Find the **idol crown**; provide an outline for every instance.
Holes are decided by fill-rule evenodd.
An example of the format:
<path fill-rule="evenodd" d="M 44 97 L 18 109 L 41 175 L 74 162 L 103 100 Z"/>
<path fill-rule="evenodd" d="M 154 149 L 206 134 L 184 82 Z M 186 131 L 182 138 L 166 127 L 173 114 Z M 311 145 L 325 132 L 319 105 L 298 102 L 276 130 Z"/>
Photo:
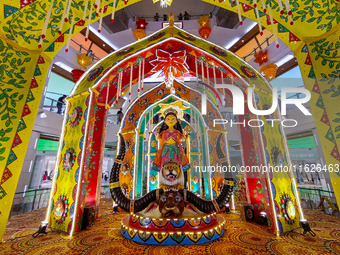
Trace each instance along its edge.
<path fill-rule="evenodd" d="M 177 116 L 178 113 L 177 110 L 173 109 L 174 108 L 170 108 L 168 109 L 164 112 L 164 116 L 166 116 L 171 113 L 175 114 Z"/>

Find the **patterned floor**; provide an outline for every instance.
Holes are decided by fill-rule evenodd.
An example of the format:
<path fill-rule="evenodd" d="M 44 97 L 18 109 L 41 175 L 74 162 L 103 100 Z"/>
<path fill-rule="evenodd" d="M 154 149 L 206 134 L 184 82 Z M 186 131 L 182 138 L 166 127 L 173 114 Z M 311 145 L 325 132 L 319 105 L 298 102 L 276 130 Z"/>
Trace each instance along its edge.
<path fill-rule="evenodd" d="M 219 240 L 204 245 L 186 246 L 161 246 L 141 245 L 125 239 L 120 235 L 120 222 L 125 213 L 112 214 L 110 210 L 111 201 L 109 199 L 101 202 L 101 213 L 95 224 L 91 229 L 81 232 L 72 238 L 62 233 L 56 232 L 50 232 L 45 236 L 34 238 L 32 236 L 39 226 L 39 222 L 44 219 L 45 209 L 40 209 L 33 212 L 12 217 L 8 224 L 5 235 L 4 242 L 0 244 L 0 254 L 81 254 L 153 254 L 157 255 L 168 254 L 230 254 L 235 255 L 240 254 L 244 255 L 251 254 L 325 254 L 340 254 L 340 220 L 316 211 L 305 210 L 306 215 L 317 237 L 312 237 L 308 234 L 303 237 L 301 228 L 278 238 L 267 232 L 265 227 L 241 221 L 238 214 L 223 214 L 227 222 L 227 231 Z"/>

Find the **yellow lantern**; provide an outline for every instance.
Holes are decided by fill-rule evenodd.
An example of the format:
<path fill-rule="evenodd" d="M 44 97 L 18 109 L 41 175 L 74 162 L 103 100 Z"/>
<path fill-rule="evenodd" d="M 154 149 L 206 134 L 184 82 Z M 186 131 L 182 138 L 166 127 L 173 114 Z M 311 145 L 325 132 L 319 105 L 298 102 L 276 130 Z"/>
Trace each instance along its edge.
<path fill-rule="evenodd" d="M 261 67 L 260 71 L 262 75 L 266 78 L 270 80 L 274 79 L 276 76 L 276 74 L 278 67 L 276 64 L 269 64 L 267 65 L 266 65 L 262 67 Z"/>
<path fill-rule="evenodd" d="M 199 20 L 198 19 L 198 23 L 203 27 L 206 26 L 210 26 L 210 21 L 209 16 L 201 16 Z"/>
<path fill-rule="evenodd" d="M 142 29 L 137 29 L 135 30 L 134 30 L 133 34 L 136 40 L 140 40 L 144 38 L 146 35 L 145 31 Z"/>
<path fill-rule="evenodd" d="M 87 54 L 78 54 L 77 56 L 78 64 L 84 68 L 84 69 L 88 68 L 86 67 L 92 64 L 92 59 L 89 55 L 88 57 Z"/>

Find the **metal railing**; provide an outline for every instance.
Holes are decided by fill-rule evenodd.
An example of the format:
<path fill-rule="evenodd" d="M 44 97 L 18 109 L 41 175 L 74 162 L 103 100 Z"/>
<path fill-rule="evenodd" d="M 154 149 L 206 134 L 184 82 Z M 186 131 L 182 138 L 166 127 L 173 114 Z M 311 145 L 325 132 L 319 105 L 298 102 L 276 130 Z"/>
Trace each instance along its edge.
<path fill-rule="evenodd" d="M 320 189 L 304 188 L 298 188 L 299 190 L 302 206 L 304 208 L 314 210 L 319 210 L 331 215 L 335 216 L 339 218 L 339 208 L 337 204 L 334 192 L 329 191 Z"/>

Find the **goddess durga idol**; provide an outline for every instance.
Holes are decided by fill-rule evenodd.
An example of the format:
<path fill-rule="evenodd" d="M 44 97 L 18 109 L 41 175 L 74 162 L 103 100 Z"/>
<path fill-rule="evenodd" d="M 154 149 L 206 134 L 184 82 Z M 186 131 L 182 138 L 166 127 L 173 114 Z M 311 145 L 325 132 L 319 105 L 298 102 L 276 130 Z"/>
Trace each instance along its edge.
<path fill-rule="evenodd" d="M 165 162 L 174 161 L 178 163 L 181 167 L 184 173 L 190 168 L 190 164 L 187 156 L 182 145 L 181 141 L 186 139 L 187 136 L 182 129 L 180 122 L 177 117 L 177 111 L 171 107 L 164 112 L 165 117 L 163 122 L 159 130 L 156 134 L 159 144 L 159 148 L 157 152 L 153 162 L 152 169 L 159 172 L 164 164 Z"/>

